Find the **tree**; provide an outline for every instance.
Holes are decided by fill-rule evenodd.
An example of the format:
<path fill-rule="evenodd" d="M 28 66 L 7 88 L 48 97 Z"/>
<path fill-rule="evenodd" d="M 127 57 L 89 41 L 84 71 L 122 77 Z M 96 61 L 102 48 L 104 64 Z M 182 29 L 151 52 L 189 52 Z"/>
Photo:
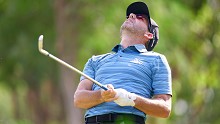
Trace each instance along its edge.
<path fill-rule="evenodd" d="M 71 1 L 63 0 L 56 0 L 55 3 L 55 13 L 56 19 L 55 17 L 56 25 L 56 32 L 57 32 L 56 36 L 57 42 L 56 40 L 57 46 L 58 54 L 61 58 L 61 59 L 74 65 L 75 65 L 76 61 L 76 56 L 78 48 L 77 47 L 77 35 L 78 37 L 76 26 L 78 24 L 77 19 L 78 14 L 75 10 L 79 9 L 78 8 L 79 1 L 69 2 Z M 64 102 L 65 106 L 65 110 L 67 118 L 67 124 L 78 124 L 82 123 L 83 117 L 82 112 L 78 109 L 73 107 L 73 98 L 74 92 L 77 86 L 77 81 L 78 81 L 75 73 L 71 73 L 67 68 L 61 65 L 60 68 L 61 72 L 60 73 L 60 82 L 61 90 L 63 94 Z"/>

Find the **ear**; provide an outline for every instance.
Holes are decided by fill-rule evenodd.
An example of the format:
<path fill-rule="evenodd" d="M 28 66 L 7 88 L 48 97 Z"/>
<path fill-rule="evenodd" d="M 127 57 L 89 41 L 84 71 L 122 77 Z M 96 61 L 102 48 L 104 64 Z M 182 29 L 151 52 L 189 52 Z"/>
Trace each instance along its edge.
<path fill-rule="evenodd" d="M 153 39 L 153 34 L 149 32 L 146 32 L 144 35 L 145 38 L 149 39 Z"/>

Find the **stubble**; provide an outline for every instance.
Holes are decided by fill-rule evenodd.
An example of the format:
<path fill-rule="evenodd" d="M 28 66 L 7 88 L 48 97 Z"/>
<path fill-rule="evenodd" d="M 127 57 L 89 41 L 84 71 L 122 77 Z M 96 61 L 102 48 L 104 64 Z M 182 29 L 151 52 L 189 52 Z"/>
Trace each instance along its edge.
<path fill-rule="evenodd" d="M 137 25 L 134 25 L 136 24 L 128 21 L 125 21 L 122 25 L 120 29 L 120 33 L 122 34 L 124 32 L 130 33 L 131 34 L 139 36 L 137 35 L 139 35 L 143 36 L 144 34 L 147 30 L 144 28 Z"/>

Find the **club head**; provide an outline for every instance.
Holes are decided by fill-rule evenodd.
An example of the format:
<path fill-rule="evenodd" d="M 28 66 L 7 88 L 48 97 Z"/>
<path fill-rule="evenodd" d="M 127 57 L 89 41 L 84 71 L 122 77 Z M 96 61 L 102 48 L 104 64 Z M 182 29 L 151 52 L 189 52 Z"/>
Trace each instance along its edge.
<path fill-rule="evenodd" d="M 38 42 L 38 48 L 40 52 L 41 52 L 41 51 L 43 48 L 43 35 L 40 35 Z"/>
<path fill-rule="evenodd" d="M 40 35 L 39 39 L 38 40 L 38 48 L 39 52 L 40 52 L 45 55 L 49 55 L 49 53 L 43 49 L 43 35 Z"/>

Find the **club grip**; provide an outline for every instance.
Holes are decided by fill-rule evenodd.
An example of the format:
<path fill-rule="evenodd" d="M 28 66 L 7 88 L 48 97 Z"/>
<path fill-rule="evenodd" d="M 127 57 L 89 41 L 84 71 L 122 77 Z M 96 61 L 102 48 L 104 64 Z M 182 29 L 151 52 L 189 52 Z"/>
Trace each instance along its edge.
<path fill-rule="evenodd" d="M 100 86 L 103 90 L 107 91 L 108 89 L 108 88 L 104 86 Z"/>

